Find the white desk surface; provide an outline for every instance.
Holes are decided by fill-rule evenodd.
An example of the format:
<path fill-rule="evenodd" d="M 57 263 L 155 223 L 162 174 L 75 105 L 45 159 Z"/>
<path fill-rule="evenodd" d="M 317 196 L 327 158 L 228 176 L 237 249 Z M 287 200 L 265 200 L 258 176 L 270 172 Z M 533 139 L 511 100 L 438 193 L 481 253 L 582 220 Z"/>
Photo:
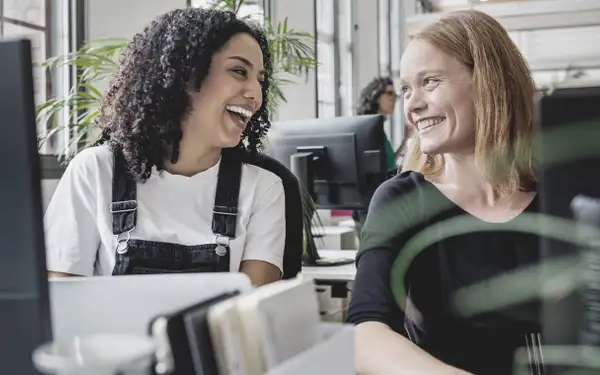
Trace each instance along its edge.
<path fill-rule="evenodd" d="M 334 235 L 350 233 L 354 233 L 354 228 L 346 226 L 321 226 L 323 227 L 318 227 L 314 229 L 314 235 L 322 235 L 320 236 L 329 235 Z M 336 250 L 332 250 L 330 251 L 334 251 Z"/>
<path fill-rule="evenodd" d="M 304 266 L 302 267 L 301 276 L 308 277 L 316 280 L 339 281 L 344 281 L 349 282 L 354 281 L 356 273 L 356 268 L 354 263 L 338 266 L 322 266 L 318 267 Z M 356 258 L 357 250 L 319 250 L 319 255 L 323 258 Z"/>

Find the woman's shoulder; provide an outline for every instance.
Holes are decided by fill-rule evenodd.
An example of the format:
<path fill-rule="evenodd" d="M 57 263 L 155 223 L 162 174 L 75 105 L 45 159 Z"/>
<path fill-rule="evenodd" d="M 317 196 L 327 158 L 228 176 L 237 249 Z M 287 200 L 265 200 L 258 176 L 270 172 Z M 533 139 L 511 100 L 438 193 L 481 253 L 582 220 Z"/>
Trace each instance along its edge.
<path fill-rule="evenodd" d="M 366 250 L 379 249 L 390 250 L 395 253 L 403 247 L 403 241 L 425 223 L 427 216 L 424 211 L 425 206 L 424 200 L 427 189 L 425 189 L 429 184 L 421 173 L 410 171 L 405 171 L 382 183 L 373 196 L 369 208 L 367 218 L 361 233 L 360 249 L 358 259 Z"/>
<path fill-rule="evenodd" d="M 420 173 L 412 171 L 405 171 L 387 180 L 378 187 L 374 194 L 372 199 L 374 203 L 390 203 L 388 202 L 394 200 L 411 193 L 428 184 L 423 175 Z"/>
<path fill-rule="evenodd" d="M 253 181 L 260 185 L 269 187 L 275 184 L 279 184 L 283 181 L 281 175 L 283 166 L 279 163 L 270 158 L 265 157 L 265 155 L 261 153 L 257 154 L 252 154 L 244 150 L 240 152 L 243 163 L 243 171 L 248 180 Z"/>
<path fill-rule="evenodd" d="M 112 171 L 113 159 L 113 153 L 107 145 L 100 145 L 98 146 L 93 146 L 85 148 L 79 152 L 69 161 L 68 170 L 86 174 L 90 173 L 96 175 L 104 173 L 109 173 Z"/>
<path fill-rule="evenodd" d="M 270 170 L 263 168 L 262 166 L 250 163 L 244 163 L 242 167 L 242 178 L 241 182 L 242 188 L 247 187 L 253 187 L 257 190 L 262 191 L 268 190 L 275 185 L 281 184 L 282 180 L 277 174 Z"/>
<path fill-rule="evenodd" d="M 372 197 L 369 207 L 367 221 L 363 230 L 364 233 L 371 232 L 401 232 L 408 227 L 421 223 L 424 219 L 424 201 L 427 196 L 429 190 L 425 188 L 430 185 L 425 179 L 423 175 L 417 172 L 407 171 L 389 179 L 380 186 Z"/>
<path fill-rule="evenodd" d="M 91 167 L 97 165 L 102 165 L 107 163 L 112 164 L 113 160 L 113 153 L 107 145 L 99 145 L 97 146 L 92 146 L 85 148 L 76 154 L 70 162 L 69 164 L 71 164 Z"/>

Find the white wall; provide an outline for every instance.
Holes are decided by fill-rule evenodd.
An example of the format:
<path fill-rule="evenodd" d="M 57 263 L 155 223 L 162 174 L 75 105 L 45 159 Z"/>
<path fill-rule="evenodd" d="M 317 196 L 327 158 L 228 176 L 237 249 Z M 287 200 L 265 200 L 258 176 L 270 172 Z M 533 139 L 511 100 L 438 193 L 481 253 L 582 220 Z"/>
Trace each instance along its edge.
<path fill-rule="evenodd" d="M 144 26 L 158 16 L 171 10 L 186 6 L 186 0 L 89 0 L 86 2 L 87 14 L 87 39 L 91 40 L 99 38 L 116 37 L 121 37 L 130 38 L 136 33 L 143 30 Z"/>
<path fill-rule="evenodd" d="M 91 41 L 102 38 L 131 38 L 137 33 L 142 31 L 144 27 L 157 17 L 171 10 L 186 6 L 186 0 L 86 0 L 86 41 Z M 96 84 L 100 90 L 105 90 L 106 83 Z"/>

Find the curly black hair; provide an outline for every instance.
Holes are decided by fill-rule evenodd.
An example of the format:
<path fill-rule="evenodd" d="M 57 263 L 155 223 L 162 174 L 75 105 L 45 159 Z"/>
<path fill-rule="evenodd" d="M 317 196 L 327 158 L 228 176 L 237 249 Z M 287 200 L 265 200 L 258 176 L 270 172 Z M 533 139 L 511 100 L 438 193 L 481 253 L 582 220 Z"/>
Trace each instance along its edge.
<path fill-rule="evenodd" d="M 393 84 L 392 78 L 387 77 L 375 77 L 362 91 L 359 100 L 359 104 L 357 108 L 357 115 L 377 114 L 379 110 L 379 105 L 378 101 L 380 97 L 385 91 L 386 87 Z"/>
<path fill-rule="evenodd" d="M 118 70 L 113 78 L 105 95 L 97 122 L 103 131 L 95 145 L 108 144 L 112 151 L 122 153 L 127 170 L 136 181 L 143 182 L 149 178 L 154 166 L 160 171 L 164 170 L 165 160 L 178 161 L 179 143 L 182 137 L 181 123 L 191 109 L 191 92 L 199 90 L 209 71 L 213 54 L 225 46 L 232 36 L 245 32 L 257 40 L 263 55 L 265 74 L 262 90 L 263 102 L 260 108 L 249 121 L 238 146 L 254 155 L 262 148 L 262 139 L 270 127 L 268 108 L 268 92 L 273 73 L 270 50 L 266 36 L 262 30 L 237 18 L 233 12 L 189 7 L 172 11 L 159 17 L 148 25 L 143 32 L 136 34 L 126 48 L 121 58 Z"/>

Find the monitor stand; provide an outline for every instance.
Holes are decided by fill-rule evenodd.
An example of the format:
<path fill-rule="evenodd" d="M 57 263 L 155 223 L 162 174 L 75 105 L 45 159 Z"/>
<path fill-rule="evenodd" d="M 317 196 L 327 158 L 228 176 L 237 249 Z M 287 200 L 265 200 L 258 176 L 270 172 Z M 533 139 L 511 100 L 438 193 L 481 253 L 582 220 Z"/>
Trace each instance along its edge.
<path fill-rule="evenodd" d="M 325 258 L 321 258 L 318 253 L 318 251 L 313 252 L 315 253 L 310 252 L 305 254 L 305 257 L 302 262 L 302 265 L 308 267 L 328 267 L 345 265 L 354 263 L 355 259 L 353 258 L 331 258 L 329 257 Z"/>
<path fill-rule="evenodd" d="M 316 158 L 321 160 L 326 153 L 324 147 L 307 147 L 302 151 L 292 155 L 290 161 L 291 171 L 298 179 L 300 188 L 307 192 L 308 196 L 314 197 L 314 177 Z M 320 258 L 317 248 L 308 248 L 305 253 L 302 262 L 302 266 L 313 267 L 326 267 L 346 265 L 354 263 L 354 258 Z"/>
<path fill-rule="evenodd" d="M 321 258 L 313 262 L 309 261 L 303 261 L 303 266 L 312 267 L 323 267 L 338 266 L 350 264 L 354 263 L 355 260 L 352 258 Z"/>

